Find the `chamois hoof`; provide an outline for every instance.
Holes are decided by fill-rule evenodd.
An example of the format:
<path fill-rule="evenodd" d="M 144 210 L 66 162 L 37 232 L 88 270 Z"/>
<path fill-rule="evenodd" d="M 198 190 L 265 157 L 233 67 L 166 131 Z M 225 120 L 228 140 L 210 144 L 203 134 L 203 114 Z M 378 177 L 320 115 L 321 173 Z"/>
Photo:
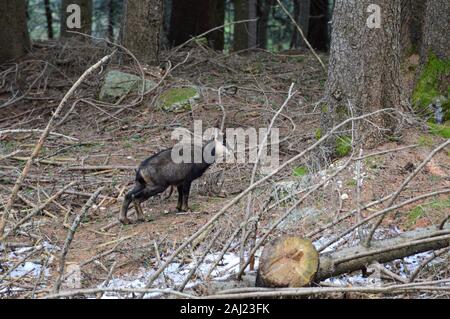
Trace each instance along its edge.
<path fill-rule="evenodd" d="M 137 220 L 137 223 L 142 223 L 147 221 L 145 217 L 139 217 L 141 218 L 137 218 L 136 222 Z"/>
<path fill-rule="evenodd" d="M 128 225 L 132 222 L 127 218 L 126 217 L 122 218 L 119 218 L 119 220 L 122 224 L 127 225 Z"/>

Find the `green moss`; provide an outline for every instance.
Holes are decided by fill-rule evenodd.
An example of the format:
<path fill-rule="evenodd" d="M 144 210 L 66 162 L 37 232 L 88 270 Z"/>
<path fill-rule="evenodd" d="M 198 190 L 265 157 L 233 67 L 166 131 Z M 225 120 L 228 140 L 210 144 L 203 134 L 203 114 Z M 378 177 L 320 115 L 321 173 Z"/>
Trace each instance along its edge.
<path fill-rule="evenodd" d="M 328 105 L 326 104 L 322 104 L 321 108 L 321 112 L 324 113 L 328 113 Z"/>
<path fill-rule="evenodd" d="M 417 206 L 411 210 L 409 212 L 408 216 L 408 220 L 411 226 L 415 224 L 417 220 L 421 218 L 426 215 L 430 215 L 440 216 L 439 213 L 447 213 L 450 208 L 450 195 L 445 198 L 441 199 L 434 199 L 430 201 Z"/>
<path fill-rule="evenodd" d="M 315 133 L 315 136 L 318 141 L 322 136 L 322 132 L 321 128 L 318 128 Z"/>
<path fill-rule="evenodd" d="M 158 100 L 158 103 L 161 108 L 166 111 L 172 111 L 177 112 L 186 110 L 190 110 L 192 108 L 192 104 L 194 104 L 194 100 L 198 99 L 199 97 L 198 93 L 196 89 L 191 87 L 178 87 L 176 88 L 172 88 L 167 90 L 161 94 Z"/>
<path fill-rule="evenodd" d="M 430 131 L 431 134 L 437 135 L 441 136 L 445 138 L 450 138 L 450 121 L 448 121 L 443 125 L 441 125 L 429 122 L 428 124 Z"/>
<path fill-rule="evenodd" d="M 425 213 L 425 209 L 421 206 L 417 206 L 409 212 L 408 217 L 409 222 L 411 225 L 416 223 L 417 220 L 422 217 Z"/>
<path fill-rule="evenodd" d="M 336 141 L 336 155 L 339 157 L 343 157 L 349 154 L 352 148 L 352 141 L 351 137 L 347 136 L 341 136 L 343 137 L 338 137 Z"/>
<path fill-rule="evenodd" d="M 432 138 L 431 137 L 426 135 L 423 135 L 419 137 L 418 142 L 419 145 L 422 146 L 430 147 L 433 146 L 434 143 Z"/>
<path fill-rule="evenodd" d="M 304 176 L 308 174 L 308 170 L 307 168 L 303 166 L 300 166 L 293 169 L 293 176 L 298 177 Z"/>
<path fill-rule="evenodd" d="M 414 107 L 420 111 L 430 112 L 427 107 L 438 99 L 443 100 L 442 105 L 445 114 L 444 115 L 445 120 L 450 120 L 450 85 L 448 80 L 450 77 L 450 59 L 440 59 L 432 53 L 430 53 L 428 62 L 425 66 L 419 78 L 412 97 Z"/>
<path fill-rule="evenodd" d="M 347 187 L 356 187 L 357 183 L 356 180 L 352 179 L 348 180 L 347 180 L 345 184 Z"/>

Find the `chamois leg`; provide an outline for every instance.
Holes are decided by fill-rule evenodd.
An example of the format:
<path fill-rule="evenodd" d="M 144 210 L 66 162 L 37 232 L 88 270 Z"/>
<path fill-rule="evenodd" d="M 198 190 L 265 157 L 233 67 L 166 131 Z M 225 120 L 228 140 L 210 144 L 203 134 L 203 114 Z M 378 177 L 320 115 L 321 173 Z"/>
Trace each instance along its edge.
<path fill-rule="evenodd" d="M 129 207 L 130 203 L 132 202 L 135 195 L 145 189 L 145 185 L 144 185 L 140 183 L 136 183 L 131 191 L 128 192 L 125 197 L 119 216 L 119 220 L 124 224 L 129 224 L 130 222 L 128 218 L 127 219 L 127 214 Z"/>
<path fill-rule="evenodd" d="M 188 211 L 189 209 L 188 204 L 188 200 L 191 186 L 191 182 L 186 182 L 186 183 L 182 185 L 183 192 L 182 205 L 182 210 L 184 211 Z"/>
<path fill-rule="evenodd" d="M 178 211 L 182 211 L 183 192 L 183 187 L 181 186 L 177 186 L 178 194 L 179 194 L 178 199 L 177 207 L 176 207 Z"/>
<path fill-rule="evenodd" d="M 167 187 L 152 185 L 151 187 L 147 186 L 146 188 L 139 192 L 135 194 L 133 200 L 135 208 L 137 215 L 137 220 L 140 221 L 144 221 L 144 214 L 140 204 L 141 203 L 149 199 L 149 198 L 165 191 Z"/>

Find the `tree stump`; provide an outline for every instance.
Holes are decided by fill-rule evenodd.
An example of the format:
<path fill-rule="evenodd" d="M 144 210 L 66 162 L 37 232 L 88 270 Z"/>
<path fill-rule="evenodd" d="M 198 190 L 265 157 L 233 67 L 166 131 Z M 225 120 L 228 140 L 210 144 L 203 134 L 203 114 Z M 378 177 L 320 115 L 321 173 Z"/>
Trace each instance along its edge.
<path fill-rule="evenodd" d="M 318 270 L 319 264 L 319 258 L 318 253 L 310 240 L 292 236 L 283 236 L 271 242 L 265 246 L 260 259 L 257 273 L 256 282 L 256 287 L 302 287 L 311 283 Z"/>

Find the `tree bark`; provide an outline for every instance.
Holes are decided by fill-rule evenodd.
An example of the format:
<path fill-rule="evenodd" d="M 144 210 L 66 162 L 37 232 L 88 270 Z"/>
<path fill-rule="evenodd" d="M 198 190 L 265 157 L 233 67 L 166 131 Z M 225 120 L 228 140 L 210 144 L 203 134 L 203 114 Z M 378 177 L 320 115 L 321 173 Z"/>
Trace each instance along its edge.
<path fill-rule="evenodd" d="M 328 0 L 315 0 L 311 2 L 310 9 L 309 27 L 308 34 L 307 38 L 313 48 L 317 50 L 326 51 L 328 50 Z M 340 0 L 336 0 L 337 3 Z"/>
<path fill-rule="evenodd" d="M 53 39 L 54 36 L 53 31 L 53 25 L 52 12 L 50 4 L 50 0 L 44 0 L 45 12 L 46 16 L 47 28 L 48 39 Z"/>
<path fill-rule="evenodd" d="M 224 23 L 225 5 L 224 0 L 172 0 L 172 10 L 169 34 L 169 41 L 171 45 L 179 45 L 196 36 Z M 224 41 L 223 30 L 219 30 L 211 33 L 207 36 L 209 43 L 214 49 L 221 50 L 223 49 Z"/>
<path fill-rule="evenodd" d="M 282 237 L 266 245 L 260 260 L 260 264 L 255 281 L 257 287 L 298 287 L 359 270 L 363 270 L 373 262 L 384 263 L 416 254 L 445 248 L 450 246 L 450 225 L 440 230 L 435 226 L 406 232 L 396 237 L 372 242 L 371 248 L 367 248 L 362 245 L 341 249 L 331 253 L 324 253 L 319 256 L 319 264 L 317 268 L 317 253 L 302 242 L 306 240 Z M 270 284 L 265 284 L 261 277 L 270 278 Z M 299 285 L 291 285 L 296 279 Z"/>
<path fill-rule="evenodd" d="M 294 0 L 294 17 L 297 23 L 302 30 L 306 36 L 309 32 L 309 24 L 311 5 L 311 0 Z M 294 28 L 293 36 L 292 40 L 291 47 L 296 48 L 305 47 L 306 45 L 304 41 L 297 30 Z"/>
<path fill-rule="evenodd" d="M 62 0 L 61 9 L 61 37 L 67 37 L 78 36 L 67 32 L 68 31 L 75 31 L 87 34 L 91 34 L 92 22 L 92 0 Z M 74 13 L 70 12 L 67 12 L 67 7 L 72 4 L 78 5 L 80 7 L 81 21 L 81 28 L 69 28 L 67 24 L 68 20 L 72 20 L 71 15 Z"/>
<path fill-rule="evenodd" d="M 236 51 L 244 50 L 248 48 L 256 45 L 256 37 L 257 39 L 255 24 L 253 23 L 240 23 L 234 25 L 234 32 L 233 49 Z M 256 18 L 256 10 L 253 10 L 254 6 L 256 6 L 256 0 L 234 0 L 234 21 L 238 21 L 243 20 Z"/>
<path fill-rule="evenodd" d="M 267 29 L 270 12 L 271 8 L 273 4 L 273 0 L 259 0 L 258 3 L 258 11 L 257 15 L 259 18 L 257 25 L 257 46 L 260 48 L 264 48 L 264 50 L 267 46 Z"/>
<path fill-rule="evenodd" d="M 108 38 L 110 41 L 114 41 L 114 26 L 115 4 L 114 0 L 109 0 L 108 5 Z"/>
<path fill-rule="evenodd" d="M 450 22 L 449 18 L 450 12 L 450 2 L 447 0 L 428 0 L 426 4 L 425 17 L 423 32 L 423 40 L 421 50 L 420 50 L 422 62 L 426 62 L 430 53 L 435 54 L 438 58 L 445 59 L 450 59 Z"/>
<path fill-rule="evenodd" d="M 25 0 L 4 0 L 0 2 L 0 12 L 3 12 L 2 17 L 0 20 L 0 63 L 19 58 L 25 54 L 30 49 L 30 43 L 27 25 Z"/>
<path fill-rule="evenodd" d="M 434 226 L 427 228 L 406 232 L 394 238 L 377 241 L 373 241 L 370 248 L 359 246 L 342 249 L 330 254 L 322 254 L 320 257 L 320 266 L 315 280 L 319 281 L 346 273 L 350 273 L 354 271 L 363 269 L 373 262 L 385 263 L 391 261 L 424 252 L 436 250 L 450 246 L 450 226 L 446 226 L 443 230 L 439 230 Z"/>
<path fill-rule="evenodd" d="M 355 116 L 386 108 L 398 108 L 400 104 L 400 90 L 399 85 L 400 65 L 399 61 L 400 47 L 400 0 L 337 0 L 335 4 L 333 23 L 333 28 L 328 75 L 325 91 L 325 101 L 322 105 L 321 128 L 323 132 L 327 132 L 333 127 L 349 117 L 350 113 L 349 105 L 351 105 Z M 381 7 L 381 21 L 380 28 L 369 28 L 367 22 L 372 14 L 367 12 L 368 8 L 372 3 Z M 379 133 L 372 128 L 361 126 L 359 132 L 364 132 L 367 143 L 379 143 Z M 380 127 L 385 128 L 391 131 L 395 128 L 391 117 L 381 116 L 373 121 Z M 330 140 L 329 155 L 335 154 L 334 142 Z M 371 136 L 375 140 L 368 140 Z"/>
<path fill-rule="evenodd" d="M 124 13 L 124 22 L 122 28 L 122 44 L 126 47 L 141 61 L 148 64 L 157 64 L 159 61 L 158 57 L 160 48 L 160 35 L 162 24 L 163 5 L 162 0 L 129 0 L 125 2 Z"/>
<path fill-rule="evenodd" d="M 422 38 L 423 27 L 425 12 L 426 4 L 426 0 L 401 0 L 401 43 L 402 57 L 410 53 L 418 52 L 421 46 Z"/>

